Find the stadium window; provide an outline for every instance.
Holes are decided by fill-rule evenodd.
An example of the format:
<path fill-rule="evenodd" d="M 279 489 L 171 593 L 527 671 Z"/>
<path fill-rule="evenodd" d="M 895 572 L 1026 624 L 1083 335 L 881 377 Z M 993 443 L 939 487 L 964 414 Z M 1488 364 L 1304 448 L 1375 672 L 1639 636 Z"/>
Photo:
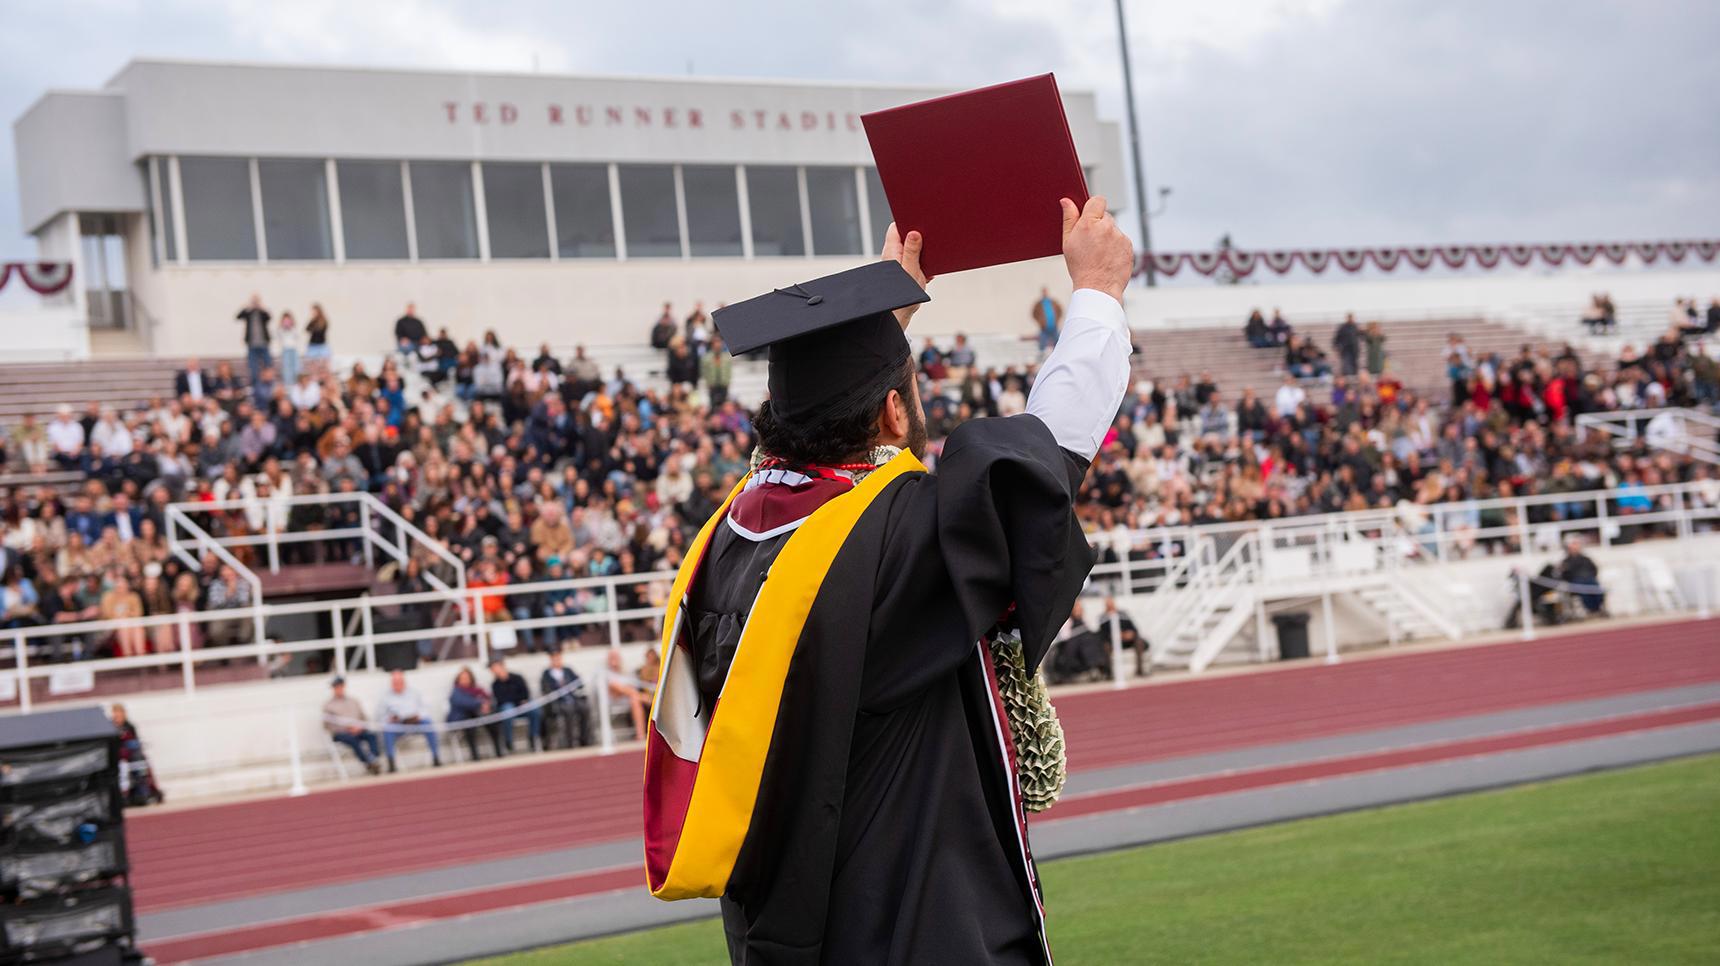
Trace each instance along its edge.
<path fill-rule="evenodd" d="M 154 183 L 153 188 L 151 219 L 152 235 L 162 239 L 162 256 L 164 261 L 170 263 L 177 260 L 177 241 L 173 227 L 172 181 L 169 173 L 170 159 L 164 155 L 153 158 L 153 165 L 145 164 L 145 175 L 148 179 L 152 170 Z"/>
<path fill-rule="evenodd" d="M 254 261 L 258 258 L 252 203 L 248 160 L 240 158 L 181 157 L 180 162 L 181 185 L 184 195 L 185 242 L 188 257 L 193 260 L 232 261 Z"/>
<path fill-rule="evenodd" d="M 798 180 L 795 168 L 778 166 L 747 166 L 746 173 L 754 256 L 801 256 L 806 252 L 800 208 Z"/>
<path fill-rule="evenodd" d="M 682 252 L 673 165 L 620 165 L 618 171 L 623 214 L 623 222 L 629 257 L 680 257 Z"/>
<path fill-rule="evenodd" d="M 743 254 L 738 194 L 734 166 L 684 165 L 682 171 L 690 249 L 692 256 L 739 256 Z"/>
<path fill-rule="evenodd" d="M 550 254 L 541 165 L 533 163 L 499 163 L 485 162 L 482 169 L 491 258 L 548 258 Z"/>
<path fill-rule="evenodd" d="M 806 170 L 807 195 L 811 218 L 813 252 L 818 255 L 856 255 L 862 252 L 858 200 L 853 167 L 816 167 L 808 166 Z"/>
<path fill-rule="evenodd" d="M 413 161 L 409 167 L 418 257 L 422 259 L 473 259 L 478 257 L 477 227 L 471 179 L 471 165 L 467 162 L 429 162 Z"/>
<path fill-rule="evenodd" d="M 617 255 L 607 164 L 552 164 L 550 169 L 552 190 L 556 214 L 557 242 L 560 258 L 613 258 Z"/>
<path fill-rule="evenodd" d="M 320 160 L 259 159 L 258 172 L 267 249 L 270 260 L 329 260 L 333 257 L 327 186 L 325 180 L 325 164 Z"/>
<path fill-rule="evenodd" d="M 337 161 L 337 177 L 339 184 L 345 257 L 350 260 L 389 259 L 407 260 L 409 252 L 400 162 L 393 161 L 343 161 Z"/>
<path fill-rule="evenodd" d="M 867 167 L 864 169 L 867 189 L 867 203 L 871 224 L 871 251 L 880 251 L 889 225 L 893 219 L 886 195 L 876 168 Z"/>

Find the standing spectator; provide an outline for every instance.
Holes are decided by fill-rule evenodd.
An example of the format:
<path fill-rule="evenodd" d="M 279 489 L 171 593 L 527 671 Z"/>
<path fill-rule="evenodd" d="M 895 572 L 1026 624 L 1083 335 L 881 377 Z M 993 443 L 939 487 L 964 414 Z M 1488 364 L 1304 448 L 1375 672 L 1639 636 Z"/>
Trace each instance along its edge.
<path fill-rule="evenodd" d="M 559 730 L 563 736 L 563 747 L 570 748 L 588 746 L 591 740 L 587 701 L 579 674 L 566 667 L 562 650 L 556 649 L 550 652 L 549 664 L 540 678 L 540 693 L 546 696 L 568 689 L 545 705 L 545 746 L 548 747 L 548 735 L 551 730 Z"/>
<path fill-rule="evenodd" d="M 1384 370 L 1387 357 L 1385 346 L 1387 339 L 1380 322 L 1376 321 L 1370 322 L 1365 331 L 1366 357 L 1367 370 L 1372 376 L 1379 377 Z"/>
<path fill-rule="evenodd" d="M 76 468 L 81 464 L 86 438 L 85 427 L 74 417 L 71 405 L 61 404 L 57 410 L 56 417 L 46 429 L 46 436 L 52 451 L 53 459 L 64 469 Z"/>
<path fill-rule="evenodd" d="M 523 708 L 531 702 L 529 688 L 523 677 L 510 673 L 502 658 L 492 658 L 490 668 L 493 678 L 491 691 L 496 710 L 504 714 Z M 530 750 L 535 752 L 540 750 L 542 715 L 540 708 L 530 707 L 522 711 L 528 722 L 528 738 Z M 515 720 L 511 717 L 502 723 L 502 745 L 508 754 L 514 750 L 513 724 Z"/>
<path fill-rule="evenodd" d="M 966 379 L 976 365 L 976 357 L 964 333 L 957 333 L 952 347 L 944 358 L 950 373 L 950 377 L 957 380 Z"/>
<path fill-rule="evenodd" d="M 278 324 L 280 343 L 280 375 L 283 383 L 290 385 L 296 381 L 300 370 L 299 340 L 301 336 L 295 319 L 290 311 L 283 311 Z"/>
<path fill-rule="evenodd" d="M 672 311 L 671 303 L 665 302 L 660 315 L 654 324 L 650 332 L 650 343 L 653 348 L 666 350 L 675 336 L 677 328 Z"/>
<path fill-rule="evenodd" d="M 1039 299 L 1034 303 L 1031 314 L 1036 326 L 1037 343 L 1041 353 L 1047 352 L 1058 340 L 1063 310 L 1062 306 L 1050 296 L 1048 287 L 1042 287 Z"/>
<path fill-rule="evenodd" d="M 347 696 L 345 678 L 336 676 L 331 683 L 332 697 L 322 706 L 323 726 L 333 741 L 350 749 L 371 774 L 380 774 L 379 745 L 376 733 L 364 725 L 355 723 L 369 720 L 359 700 Z"/>
<path fill-rule="evenodd" d="M 1353 314 L 1349 313 L 1342 324 L 1337 329 L 1333 338 L 1333 346 L 1340 359 L 1340 374 L 1346 376 L 1355 376 L 1359 369 L 1359 358 L 1361 346 L 1361 333 Z"/>
<path fill-rule="evenodd" d="M 424 322 L 417 316 L 415 303 L 408 302 L 404 309 L 403 315 L 397 319 L 394 328 L 394 334 L 398 351 L 404 354 L 414 354 L 419 346 L 428 341 L 428 331 Z"/>
<path fill-rule="evenodd" d="M 320 303 L 312 303 L 311 314 L 305 325 L 306 344 L 304 352 L 306 366 L 319 381 L 329 374 L 330 348 L 327 339 L 329 321 Z"/>
<path fill-rule="evenodd" d="M 390 773 L 398 771 L 395 751 L 399 738 L 406 734 L 421 734 L 429 746 L 434 767 L 440 767 L 439 740 L 427 706 L 420 694 L 409 686 L 402 671 L 396 670 L 391 673 L 389 691 L 384 695 L 381 711 L 385 723 L 398 726 L 385 731 L 384 747 Z"/>
<path fill-rule="evenodd" d="M 710 346 L 701 359 L 701 377 L 705 384 L 709 399 L 709 406 L 713 409 L 719 408 L 729 399 L 729 390 L 733 373 L 733 363 L 720 337 L 713 337 L 710 341 Z"/>
<path fill-rule="evenodd" d="M 704 355 L 711 338 L 710 320 L 704 310 L 701 302 L 695 302 L 693 312 L 686 318 L 684 334 L 695 355 Z"/>
<path fill-rule="evenodd" d="M 244 325 L 244 343 L 247 353 L 247 362 L 250 381 L 255 385 L 264 369 L 272 364 L 271 352 L 270 313 L 263 308 L 259 294 L 253 294 L 247 304 L 234 317 Z"/>
<path fill-rule="evenodd" d="M 449 724 L 477 719 L 490 714 L 494 708 L 490 695 L 477 685 L 474 673 L 468 667 L 461 667 L 456 675 L 450 694 L 450 708 L 446 719 Z M 482 726 L 489 733 L 495 758 L 505 755 L 502 744 L 502 723 L 492 722 Z M 476 726 L 462 729 L 471 759 L 475 761 L 480 758 Z"/>

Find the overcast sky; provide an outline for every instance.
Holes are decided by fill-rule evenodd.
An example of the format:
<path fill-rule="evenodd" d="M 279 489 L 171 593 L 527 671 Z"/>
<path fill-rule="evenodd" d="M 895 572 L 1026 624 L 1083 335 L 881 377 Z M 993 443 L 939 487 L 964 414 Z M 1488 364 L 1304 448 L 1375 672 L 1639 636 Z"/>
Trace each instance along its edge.
<path fill-rule="evenodd" d="M 1720 4 L 1707 0 L 1199 0 L 1127 0 L 1148 187 L 1173 186 L 1168 209 L 1153 225 L 1156 249 L 1206 248 L 1226 231 L 1243 247 L 1720 236 Z M 0 115 L 12 121 L 47 88 L 97 88 L 133 57 L 640 74 L 845 79 L 973 86 L 1051 70 L 1066 87 L 1097 90 L 1102 117 L 1125 117 L 1112 0 L 847 0 L 843 3 L 506 0 L 293 0 L 62 0 L 8 5 L 0 41 Z M 0 256 L 33 254 L 19 222 L 9 123 L 0 162 Z"/>

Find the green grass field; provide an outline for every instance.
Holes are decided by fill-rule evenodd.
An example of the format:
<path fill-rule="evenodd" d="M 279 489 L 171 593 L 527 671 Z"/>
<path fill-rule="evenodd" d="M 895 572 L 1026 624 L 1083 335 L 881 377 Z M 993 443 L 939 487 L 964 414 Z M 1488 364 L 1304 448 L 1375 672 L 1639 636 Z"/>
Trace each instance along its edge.
<path fill-rule="evenodd" d="M 1505 790 L 1328 817 L 1043 864 L 1052 946 L 1060 964 L 1162 963 L 1285 964 L 1720 963 L 1720 756 L 1709 756 Z M 727 963 L 719 923 L 708 920 L 483 961 L 488 966 L 650 963 L 655 966 Z"/>

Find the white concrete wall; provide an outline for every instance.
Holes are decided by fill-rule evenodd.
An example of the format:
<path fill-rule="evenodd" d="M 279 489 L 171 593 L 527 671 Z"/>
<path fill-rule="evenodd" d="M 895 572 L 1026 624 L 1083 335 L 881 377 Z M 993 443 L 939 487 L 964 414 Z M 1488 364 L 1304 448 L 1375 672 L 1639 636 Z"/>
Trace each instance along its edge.
<path fill-rule="evenodd" d="M 20 220 L 26 231 L 33 231 L 60 212 L 75 210 L 101 212 L 141 210 L 146 207 L 142 179 L 132 161 L 135 155 L 128 151 L 124 96 L 110 92 L 54 92 L 47 93 L 15 121 L 13 134 L 17 161 Z"/>
<path fill-rule="evenodd" d="M 1150 289 L 1138 283 L 1129 290 L 1127 305 L 1131 322 L 1137 327 L 1194 327 L 1212 325 L 1240 327 L 1253 308 L 1269 313 L 1278 306 L 1292 323 L 1309 316 L 1323 317 L 1355 310 L 1359 318 L 1454 318 L 1523 307 L 1543 307 L 1553 303 L 1569 306 L 1566 316 L 1553 321 L 1567 324 L 1572 339 L 1583 333 L 1576 321 L 1593 293 L 1607 290 L 1616 300 L 1664 299 L 1670 309 L 1673 297 L 1694 295 L 1704 301 L 1720 294 L 1720 267 L 1696 262 L 1688 267 L 1628 270 L 1592 268 L 1535 272 L 1503 268 L 1485 275 L 1461 276 L 1419 275 L 1409 268 L 1390 276 L 1349 278 L 1336 267 L 1327 268 L 1327 281 L 1276 281 L 1273 276 L 1255 277 L 1255 283 L 1234 286 L 1180 281 Z"/>
<path fill-rule="evenodd" d="M 242 333 L 233 316 L 254 291 L 275 314 L 288 309 L 302 320 L 313 301 L 322 303 L 331 320 L 330 341 L 337 353 L 382 352 L 392 345 L 392 323 L 409 300 L 432 329 L 446 324 L 458 342 L 478 338 L 486 328 L 496 328 L 506 344 L 523 348 L 547 341 L 555 345 L 644 343 L 664 301 L 672 301 L 679 316 L 690 312 L 694 301 L 703 301 L 707 309 L 860 264 L 864 258 L 634 259 L 623 262 L 577 260 L 363 265 L 303 264 L 168 266 L 132 275 L 138 296 L 163 324 L 153 348 L 160 354 L 240 354 Z M 1032 334 L 1031 308 L 1043 284 L 1066 300 L 1068 279 L 1060 259 L 1051 258 L 935 279 L 930 303 L 916 316 L 915 333 L 946 334 L 958 331 Z"/>
<path fill-rule="evenodd" d="M 117 698 L 138 727 L 153 769 L 170 800 L 283 789 L 292 785 L 291 735 L 297 735 L 305 780 L 313 784 L 336 780 L 319 716 L 322 704 L 329 698 L 329 675 L 200 688 L 189 698 L 177 690 L 140 693 Z M 453 678 L 462 665 L 452 662 L 426 665 L 407 674 L 411 685 L 425 698 L 439 720 L 445 716 Z M 389 684 L 387 672 L 361 672 L 348 675 L 348 693 L 374 715 Z M 608 650 L 599 646 L 570 652 L 569 663 L 585 680 L 595 709 L 595 682 Z M 525 677 L 534 696 L 538 694 L 538 679 L 548 662 L 544 655 L 510 657 L 509 670 Z M 429 766 L 427 746 L 421 738 L 404 738 L 398 747 L 403 770 Z M 624 646 L 624 665 L 630 673 L 639 666 L 644 644 Z M 362 777 L 362 770 L 348 751 L 341 750 L 351 774 Z M 470 664 L 483 687 L 492 679 L 487 669 Z M 488 754 L 488 734 L 481 736 L 480 748 Z M 444 761 L 452 756 L 444 745 Z"/>

